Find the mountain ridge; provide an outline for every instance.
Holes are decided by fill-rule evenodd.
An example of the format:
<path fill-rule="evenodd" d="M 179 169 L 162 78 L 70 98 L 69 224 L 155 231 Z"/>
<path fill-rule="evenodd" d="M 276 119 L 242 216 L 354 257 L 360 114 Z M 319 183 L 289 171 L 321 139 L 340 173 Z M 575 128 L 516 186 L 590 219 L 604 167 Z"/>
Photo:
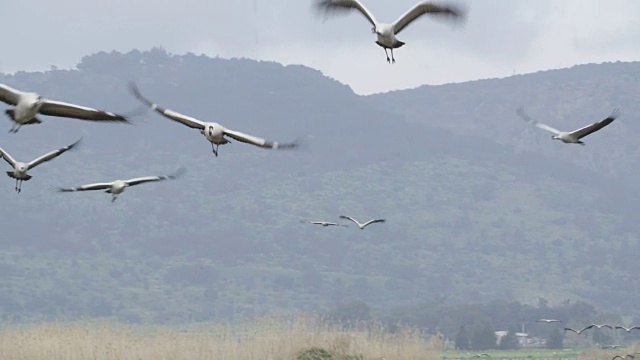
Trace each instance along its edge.
<path fill-rule="evenodd" d="M 0 254 L 0 286 L 12 290 L 5 295 L 3 310 L 27 318 L 42 316 L 107 316 L 129 321 L 178 322 L 193 319 L 226 320 L 232 313 L 253 316 L 273 312 L 324 311 L 358 299 L 380 308 L 409 307 L 439 296 L 455 303 L 509 299 L 535 303 L 541 296 L 553 302 L 580 298 L 605 310 L 634 315 L 640 308 L 624 294 L 639 288 L 635 258 L 640 249 L 637 233 L 638 188 L 633 179 L 636 149 L 625 153 L 614 137 L 636 129 L 630 121 L 619 121 L 586 139 L 587 147 L 560 144 L 515 118 L 515 104 L 529 98 L 529 112 L 546 114 L 542 109 L 559 106 L 556 101 L 573 98 L 563 92 L 588 95 L 558 112 L 582 114 L 613 101 L 622 102 L 624 114 L 631 98 L 608 94 L 613 87 L 621 95 L 634 90 L 634 82 L 607 83 L 594 90 L 589 86 L 605 76 L 600 73 L 575 76 L 584 80 L 565 84 L 559 75 L 543 81 L 479 84 L 401 93 L 362 97 L 346 86 L 309 68 L 245 60 L 213 59 L 192 54 L 172 55 L 156 48 L 150 51 L 98 53 L 84 58 L 77 69 L 0 76 L 0 81 L 20 89 L 40 91 L 43 96 L 105 109 L 132 109 L 139 105 L 125 87 L 134 80 L 146 96 L 166 108 L 278 142 L 305 136 L 308 146 L 300 151 L 271 151 L 236 142 L 220 147 L 220 157 L 214 157 L 209 144 L 199 133 L 149 111 L 132 126 L 87 124 L 77 120 L 45 118 L 42 124 L 24 127 L 16 136 L 0 135 L 1 144 L 19 157 L 84 136 L 83 148 L 37 169 L 19 196 L 14 193 L 9 179 L 0 180 L 0 200 L 7 205 L 0 221 L 5 233 Z M 171 172 L 181 164 L 189 171 L 179 180 L 128 189 L 113 205 L 103 193 L 56 194 L 52 187 Z M 337 220 L 343 214 L 359 218 L 382 217 L 388 220 L 362 231 L 353 228 L 329 229 L 302 224 L 298 220 Z M 606 99 L 583 110 L 582 104 L 602 97 Z M 531 97 L 542 89 L 552 93 Z"/>

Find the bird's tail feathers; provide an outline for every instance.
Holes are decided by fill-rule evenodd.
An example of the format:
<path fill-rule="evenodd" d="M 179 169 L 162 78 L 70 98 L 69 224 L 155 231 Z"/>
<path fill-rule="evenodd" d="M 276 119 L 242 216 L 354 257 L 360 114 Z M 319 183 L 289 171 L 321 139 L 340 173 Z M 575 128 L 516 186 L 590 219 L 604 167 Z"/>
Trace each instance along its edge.
<path fill-rule="evenodd" d="M 12 178 L 17 179 L 17 178 L 14 171 L 6 171 L 7 175 Z M 30 175 L 25 175 L 25 177 L 17 180 L 27 181 L 31 179 L 33 177 Z"/>

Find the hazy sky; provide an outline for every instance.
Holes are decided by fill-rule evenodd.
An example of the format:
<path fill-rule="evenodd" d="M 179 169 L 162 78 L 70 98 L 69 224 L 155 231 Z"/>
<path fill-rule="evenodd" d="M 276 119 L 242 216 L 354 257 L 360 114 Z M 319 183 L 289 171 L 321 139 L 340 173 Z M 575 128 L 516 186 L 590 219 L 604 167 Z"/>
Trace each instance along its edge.
<path fill-rule="evenodd" d="M 464 27 L 455 27 L 445 22 L 423 17 L 402 32 L 398 38 L 407 44 L 395 52 L 396 64 L 388 65 L 382 48 L 378 47 L 365 19 L 356 13 L 323 20 L 312 11 L 312 0 L 164 0 L 144 1 L 122 0 L 20 0 L 2 2 L 0 22 L 5 34 L 0 59 L 0 72 L 10 73 L 20 70 L 44 70 L 53 65 L 63 68 L 73 68 L 83 56 L 102 51 L 127 52 L 135 48 L 144 50 L 160 45 L 175 55 L 191 52 L 224 57 L 243 57 L 276 61 L 286 64 L 302 64 L 319 69 L 325 74 L 351 86 L 356 93 L 364 94 L 418 86 L 424 84 L 437 84 L 511 75 L 592 62 L 640 60 L 640 0 L 461 0 L 468 10 L 468 19 Z M 416 0 L 362 0 L 380 21 L 391 22 L 415 4 Z"/>

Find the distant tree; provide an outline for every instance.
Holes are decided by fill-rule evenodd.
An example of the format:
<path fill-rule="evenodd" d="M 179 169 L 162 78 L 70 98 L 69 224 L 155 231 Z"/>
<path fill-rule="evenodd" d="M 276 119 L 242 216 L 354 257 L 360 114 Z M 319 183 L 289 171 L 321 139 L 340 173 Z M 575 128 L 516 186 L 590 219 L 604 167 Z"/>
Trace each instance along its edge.
<path fill-rule="evenodd" d="M 371 319 L 371 310 L 369 306 L 365 302 L 361 301 L 355 301 L 346 305 L 336 308 L 332 310 L 328 313 L 328 317 L 333 320 L 345 324 L 354 323 L 360 321 L 367 321 Z"/>
<path fill-rule="evenodd" d="M 538 300 L 538 308 L 541 310 L 545 310 L 549 308 L 548 305 L 548 300 L 542 297 L 539 297 Z"/>
<path fill-rule="evenodd" d="M 445 339 L 444 341 L 444 336 L 439 331 L 437 332 L 431 336 L 430 341 L 431 349 L 434 349 L 438 351 L 444 351 L 446 346 Z"/>
<path fill-rule="evenodd" d="M 546 347 L 549 349 L 562 349 L 563 347 L 563 339 L 564 337 L 562 332 L 556 327 L 554 327 L 549 333 L 548 338 L 547 336 Z"/>
<path fill-rule="evenodd" d="M 471 338 L 471 348 L 474 350 L 482 350 L 493 349 L 497 347 L 496 336 L 494 331 L 491 325 L 487 322 L 483 322 L 475 329 Z"/>
<path fill-rule="evenodd" d="M 468 332 L 465 326 L 463 324 L 459 329 L 457 334 L 455 338 L 455 345 L 456 349 L 461 350 L 469 350 L 470 348 L 470 340 Z"/>
<path fill-rule="evenodd" d="M 594 343 L 602 345 L 610 344 L 612 341 L 612 337 L 609 335 L 605 333 L 606 329 L 599 329 L 593 328 L 592 335 L 592 339 Z"/>

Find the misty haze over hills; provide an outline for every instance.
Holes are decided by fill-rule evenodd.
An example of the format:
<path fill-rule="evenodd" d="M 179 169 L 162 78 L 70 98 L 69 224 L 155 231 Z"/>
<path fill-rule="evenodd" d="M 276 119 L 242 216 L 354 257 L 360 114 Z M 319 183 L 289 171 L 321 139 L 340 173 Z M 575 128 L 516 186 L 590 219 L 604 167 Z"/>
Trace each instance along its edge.
<path fill-rule="evenodd" d="M 85 123 L 79 120 L 43 117 L 43 124 L 25 126 L 15 135 L 0 131 L 1 146 L 17 158 L 26 160 L 84 137 L 80 147 L 34 170 L 18 196 L 13 190 L 13 179 L 0 177 L 0 200 L 3 204 L 0 268 L 1 303 L 4 311 L 21 317 L 110 316 L 125 320 L 167 322 L 216 319 L 300 310 L 320 312 L 357 300 L 385 308 L 414 305 L 438 297 L 453 303 L 485 302 L 496 299 L 536 302 L 540 296 L 557 303 L 565 299 L 583 299 L 604 310 L 633 315 L 640 309 L 629 293 L 640 291 L 639 262 L 638 142 L 640 106 L 635 98 L 640 84 L 640 63 L 587 65 L 508 78 L 419 88 L 363 97 L 353 93 L 350 88 L 307 67 L 239 59 L 228 60 L 190 54 L 175 57 L 157 48 L 146 52 L 99 53 L 83 58 L 77 69 L 0 75 L 0 82 L 21 90 L 36 91 L 45 97 L 123 113 L 141 105 L 127 92 L 127 83 L 134 79 L 144 94 L 163 107 L 278 142 L 302 138 L 305 145 L 300 151 L 271 151 L 236 142 L 220 147 L 217 159 L 201 133 L 149 111 L 129 125 Z M 59 194 L 54 188 L 138 176 L 170 173 L 182 165 L 188 169 L 183 179 L 130 188 L 114 203 L 102 192 Z M 519 105 L 537 119 L 557 128 L 571 130 L 601 119 L 620 106 L 622 115 L 610 126 L 584 139 L 586 147 L 552 141 L 548 133 L 531 127 L 514 114 Z M 380 217 L 388 220 L 361 231 L 356 228 L 325 228 L 302 224 L 298 220 L 337 220 L 342 213 L 363 220 Z"/>

